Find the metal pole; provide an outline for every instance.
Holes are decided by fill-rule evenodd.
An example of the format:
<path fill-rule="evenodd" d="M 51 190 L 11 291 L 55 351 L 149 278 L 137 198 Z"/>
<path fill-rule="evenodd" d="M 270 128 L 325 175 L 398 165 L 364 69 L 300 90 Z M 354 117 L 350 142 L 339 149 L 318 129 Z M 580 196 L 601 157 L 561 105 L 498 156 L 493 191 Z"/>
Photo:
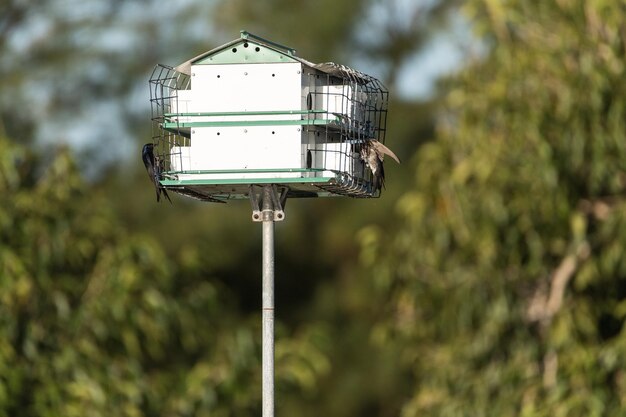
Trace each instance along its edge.
<path fill-rule="evenodd" d="M 263 186 L 262 229 L 262 260 L 263 264 L 262 285 L 262 417 L 274 417 L 274 210 L 272 202 L 272 194 L 271 186 Z"/>

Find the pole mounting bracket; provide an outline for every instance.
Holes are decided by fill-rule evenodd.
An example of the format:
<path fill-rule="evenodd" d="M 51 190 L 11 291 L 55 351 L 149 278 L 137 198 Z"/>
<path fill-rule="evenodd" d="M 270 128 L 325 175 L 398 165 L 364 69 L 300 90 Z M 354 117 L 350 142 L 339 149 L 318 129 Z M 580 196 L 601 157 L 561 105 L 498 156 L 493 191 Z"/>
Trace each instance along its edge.
<path fill-rule="evenodd" d="M 250 185 L 249 190 L 249 195 L 252 208 L 252 222 L 275 221 L 283 221 L 285 217 L 284 209 L 286 204 L 287 194 L 289 190 L 287 186 L 279 186 L 275 184 L 269 185 Z"/>

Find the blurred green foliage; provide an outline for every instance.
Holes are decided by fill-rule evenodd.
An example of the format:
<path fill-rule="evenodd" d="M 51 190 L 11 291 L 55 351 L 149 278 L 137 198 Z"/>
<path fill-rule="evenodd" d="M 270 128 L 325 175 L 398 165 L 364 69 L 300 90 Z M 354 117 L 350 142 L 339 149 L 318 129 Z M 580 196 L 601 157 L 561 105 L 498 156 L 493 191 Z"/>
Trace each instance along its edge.
<path fill-rule="evenodd" d="M 258 415 L 260 377 L 258 323 L 249 321 L 234 308 L 228 291 L 211 280 L 199 278 L 188 270 L 195 269 L 193 255 L 176 262 L 168 258 L 152 236 L 126 233 L 119 225 L 104 192 L 92 189 L 82 181 L 68 149 L 63 149 L 53 156 L 42 176 L 33 175 L 34 157 L 25 149 L 2 138 L 0 163 L 1 193 L 12 196 L 0 205 L 1 235 L 0 257 L 2 296 L 0 307 L 0 414 L 8 416 L 162 415 L 177 416 L 200 415 Z M 317 377 L 328 372 L 328 360 L 318 347 L 325 346 L 324 334 L 310 325 L 296 340 L 286 335 L 277 344 L 278 382 L 305 392 L 316 389 Z"/>
<path fill-rule="evenodd" d="M 626 397 L 624 366 L 626 335 L 623 330 L 626 271 L 623 254 L 626 249 L 626 90 L 623 82 L 626 45 L 626 4 L 600 1 L 514 2 L 470 1 L 463 6 L 490 49 L 486 57 L 470 64 L 450 82 L 435 141 L 420 148 L 412 188 L 399 198 L 395 211 L 403 220 L 400 227 L 383 235 L 371 231 L 361 236 L 362 251 L 368 263 L 380 269 L 382 291 L 389 295 L 388 309 L 373 332 L 379 345 L 402 344 L 401 360 L 413 373 L 413 396 L 403 407 L 402 416 L 474 416 L 478 415 L 567 416 L 621 415 Z"/>

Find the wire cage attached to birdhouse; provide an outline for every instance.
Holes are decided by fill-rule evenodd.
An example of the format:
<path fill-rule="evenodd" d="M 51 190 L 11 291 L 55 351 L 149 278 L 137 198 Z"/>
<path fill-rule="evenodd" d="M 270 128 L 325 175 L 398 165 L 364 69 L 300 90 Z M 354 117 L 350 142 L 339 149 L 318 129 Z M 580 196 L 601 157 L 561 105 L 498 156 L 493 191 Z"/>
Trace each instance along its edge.
<path fill-rule="evenodd" d="M 221 201 L 234 198 L 249 198 L 249 185 L 276 184 L 286 187 L 289 197 L 305 197 L 326 196 L 376 197 L 380 195 L 380 186 L 375 187 L 372 170 L 362 156 L 362 149 L 372 140 L 385 143 L 388 92 L 380 81 L 373 77 L 345 66 L 332 63 L 314 64 L 296 56 L 294 50 L 242 31 L 240 38 L 189 60 L 175 67 L 157 64 L 150 79 L 154 150 L 158 181 L 163 188 L 206 201 Z"/>

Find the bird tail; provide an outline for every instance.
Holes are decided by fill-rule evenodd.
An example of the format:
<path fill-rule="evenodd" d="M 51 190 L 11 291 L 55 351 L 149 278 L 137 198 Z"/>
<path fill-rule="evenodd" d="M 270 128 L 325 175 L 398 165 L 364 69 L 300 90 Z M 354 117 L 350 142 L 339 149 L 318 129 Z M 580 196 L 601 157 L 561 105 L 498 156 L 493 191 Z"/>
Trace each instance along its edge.
<path fill-rule="evenodd" d="M 377 151 L 381 154 L 384 154 L 388 155 L 392 158 L 398 163 L 400 164 L 400 160 L 393 151 L 392 151 L 386 146 L 380 142 L 376 140 L 371 140 L 372 144 Z"/>
<path fill-rule="evenodd" d="M 162 191 L 164 195 L 170 203 L 171 205 L 172 203 L 172 201 L 169 196 L 166 190 L 166 189 L 163 188 Z"/>

